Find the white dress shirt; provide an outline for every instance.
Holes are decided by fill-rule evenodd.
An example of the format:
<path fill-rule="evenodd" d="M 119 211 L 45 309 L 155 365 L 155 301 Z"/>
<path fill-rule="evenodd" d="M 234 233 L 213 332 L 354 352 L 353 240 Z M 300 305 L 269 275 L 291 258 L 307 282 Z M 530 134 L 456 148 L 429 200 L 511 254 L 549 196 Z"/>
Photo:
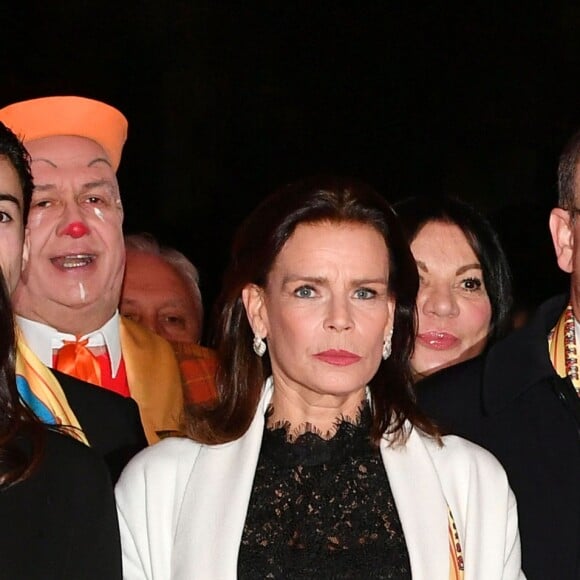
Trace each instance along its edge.
<path fill-rule="evenodd" d="M 25 318 L 17 315 L 15 318 L 27 344 L 40 360 L 47 366 L 53 368 L 53 354 L 64 345 L 64 341 L 88 340 L 87 347 L 105 347 L 109 356 L 113 379 L 117 376 L 122 356 L 119 326 L 120 316 L 117 310 L 112 318 L 104 324 L 101 328 L 80 337 L 71 334 L 63 333 L 52 327 L 43 323 Z"/>

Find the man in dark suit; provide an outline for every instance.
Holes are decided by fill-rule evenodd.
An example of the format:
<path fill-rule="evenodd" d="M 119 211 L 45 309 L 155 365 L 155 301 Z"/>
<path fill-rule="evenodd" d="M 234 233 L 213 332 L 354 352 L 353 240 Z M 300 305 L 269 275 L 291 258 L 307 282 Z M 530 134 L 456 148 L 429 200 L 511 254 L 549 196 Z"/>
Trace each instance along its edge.
<path fill-rule="evenodd" d="M 542 305 L 527 325 L 491 347 L 484 356 L 447 369 L 417 384 L 418 402 L 445 430 L 467 438 L 489 449 L 503 464 L 517 498 L 522 550 L 522 568 L 530 580 L 560 579 L 578 580 L 580 576 L 580 380 L 578 357 L 580 350 L 580 192 L 580 131 L 569 141 L 560 158 L 559 171 L 559 206 L 551 211 L 550 228 L 559 267 L 571 274 L 570 295 L 554 298 Z"/>
<path fill-rule="evenodd" d="M 138 452 L 147 446 L 147 442 L 140 418 L 138 407 L 133 399 L 124 397 L 104 389 L 99 389 L 74 377 L 52 370 L 61 386 L 72 409 L 77 417 L 90 445 L 105 461 L 114 483 L 118 480 L 121 472 L 130 459 Z"/>

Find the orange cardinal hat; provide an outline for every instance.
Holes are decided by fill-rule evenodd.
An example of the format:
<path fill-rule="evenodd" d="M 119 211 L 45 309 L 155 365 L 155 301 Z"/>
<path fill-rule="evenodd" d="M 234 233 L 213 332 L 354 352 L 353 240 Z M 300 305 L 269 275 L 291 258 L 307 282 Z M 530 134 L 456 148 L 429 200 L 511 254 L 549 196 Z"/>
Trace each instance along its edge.
<path fill-rule="evenodd" d="M 25 142 L 52 136 L 69 135 L 85 137 L 93 140 L 103 147 L 116 171 L 120 163 L 122 150 L 127 137 L 128 123 L 123 114 L 113 107 L 97 100 L 74 96 L 54 96 L 34 99 L 15 103 L 0 109 L 0 120 Z"/>

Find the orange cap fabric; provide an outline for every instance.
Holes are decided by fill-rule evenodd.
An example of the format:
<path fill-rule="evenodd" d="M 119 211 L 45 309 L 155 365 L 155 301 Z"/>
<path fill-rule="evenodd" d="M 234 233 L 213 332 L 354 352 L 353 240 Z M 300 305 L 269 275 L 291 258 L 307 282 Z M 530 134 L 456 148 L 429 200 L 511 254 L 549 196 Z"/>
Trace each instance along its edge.
<path fill-rule="evenodd" d="M 71 135 L 85 137 L 93 140 L 103 147 L 116 172 L 120 163 L 123 146 L 127 138 L 128 122 L 124 115 L 115 108 L 100 101 L 76 96 L 54 96 L 34 99 L 15 103 L 0 109 L 0 120 L 25 142 L 52 136 Z"/>

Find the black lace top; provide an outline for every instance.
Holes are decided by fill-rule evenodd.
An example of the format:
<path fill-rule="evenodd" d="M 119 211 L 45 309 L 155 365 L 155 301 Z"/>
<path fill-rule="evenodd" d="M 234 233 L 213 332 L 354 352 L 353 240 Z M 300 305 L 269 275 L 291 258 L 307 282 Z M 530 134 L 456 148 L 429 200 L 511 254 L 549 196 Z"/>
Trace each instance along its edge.
<path fill-rule="evenodd" d="M 380 453 L 369 442 L 370 411 L 366 407 L 356 425 L 343 420 L 332 439 L 324 439 L 309 430 L 292 442 L 287 442 L 285 427 L 265 430 L 238 559 L 238 577 L 244 580 L 267 579 L 351 579 L 411 579 L 410 564 L 404 536 Z"/>

